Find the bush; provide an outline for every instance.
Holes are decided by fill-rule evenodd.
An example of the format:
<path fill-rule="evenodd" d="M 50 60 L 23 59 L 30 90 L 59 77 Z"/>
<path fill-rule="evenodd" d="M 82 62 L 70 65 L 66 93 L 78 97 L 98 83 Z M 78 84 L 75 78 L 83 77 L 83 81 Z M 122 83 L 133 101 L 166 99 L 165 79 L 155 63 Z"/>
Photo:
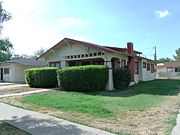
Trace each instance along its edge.
<path fill-rule="evenodd" d="M 26 81 L 30 86 L 31 87 L 40 87 L 38 88 L 42 87 L 41 88 L 53 87 L 57 86 L 57 74 L 56 72 L 58 68 L 54 67 L 47 67 L 43 68 L 34 68 L 28 69 L 25 71 L 25 75 Z"/>
<path fill-rule="evenodd" d="M 123 89 L 129 86 L 131 79 L 131 75 L 129 70 L 128 69 L 124 69 L 120 68 L 115 70 L 114 70 L 113 74 L 113 78 L 114 86 L 116 89 Z"/>
<path fill-rule="evenodd" d="M 104 90 L 106 86 L 108 79 L 108 69 L 106 66 L 102 65 L 90 65 L 86 66 L 82 66 L 66 67 L 61 69 L 57 71 L 58 79 L 58 83 L 64 90 L 69 91 L 79 91 L 83 92 L 87 91 Z"/>

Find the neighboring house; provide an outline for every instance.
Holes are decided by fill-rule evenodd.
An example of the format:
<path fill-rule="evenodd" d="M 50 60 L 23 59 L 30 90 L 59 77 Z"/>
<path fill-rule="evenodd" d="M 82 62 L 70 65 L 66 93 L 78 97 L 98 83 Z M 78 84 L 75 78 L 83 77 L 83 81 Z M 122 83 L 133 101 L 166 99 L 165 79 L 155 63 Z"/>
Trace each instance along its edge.
<path fill-rule="evenodd" d="M 95 44 L 87 42 L 80 41 L 68 38 L 65 38 L 62 40 L 43 54 L 37 59 L 45 60 L 48 65 L 51 66 L 56 66 L 60 67 L 73 66 L 96 64 L 97 65 L 107 65 L 109 69 L 109 78 L 107 86 L 107 89 L 112 90 L 114 89 L 113 80 L 113 69 L 121 67 L 122 68 L 129 68 L 131 73 L 131 79 L 132 83 L 137 83 L 140 81 L 147 81 L 155 79 L 156 75 L 155 71 L 156 65 L 154 61 L 140 56 L 143 53 L 133 50 L 133 43 L 129 42 L 128 44 L 127 42 L 127 48 L 122 48 L 106 46 L 102 46 Z"/>
<path fill-rule="evenodd" d="M 161 63 L 157 64 L 157 75 L 160 76 L 164 77 L 167 76 L 173 76 L 171 77 L 175 76 L 179 76 L 180 74 L 180 61 L 173 61 L 169 62 Z"/>
<path fill-rule="evenodd" d="M 24 83 L 25 81 L 25 75 L 24 73 L 26 69 L 36 67 L 40 67 L 45 66 L 45 62 L 41 61 L 38 60 L 38 61 L 32 59 L 22 58 L 21 59 L 9 60 L 10 61 L 0 62 L 0 81 L 10 82 L 19 83 Z"/>

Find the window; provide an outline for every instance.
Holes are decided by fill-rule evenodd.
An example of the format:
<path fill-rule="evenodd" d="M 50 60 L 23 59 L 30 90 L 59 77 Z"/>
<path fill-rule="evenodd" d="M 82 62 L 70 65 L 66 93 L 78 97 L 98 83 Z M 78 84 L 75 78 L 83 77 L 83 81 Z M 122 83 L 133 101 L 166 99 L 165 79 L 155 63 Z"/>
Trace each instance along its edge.
<path fill-rule="evenodd" d="M 92 57 L 92 53 L 90 53 L 89 56 Z"/>
<path fill-rule="evenodd" d="M 146 68 L 146 62 L 143 62 L 143 68 Z"/>
<path fill-rule="evenodd" d="M 94 56 L 97 56 L 97 53 L 94 53 Z"/>
<path fill-rule="evenodd" d="M 86 65 L 90 65 L 92 63 L 89 61 L 82 61 L 82 66 Z"/>
<path fill-rule="evenodd" d="M 167 72 L 173 72 L 173 68 L 171 67 L 167 67 Z"/>
<path fill-rule="evenodd" d="M 52 67 L 60 67 L 61 66 L 60 61 L 52 61 L 54 62 L 49 62 L 49 66 Z"/>
<path fill-rule="evenodd" d="M 76 66 L 76 63 L 73 61 L 69 61 L 68 65 L 71 66 Z"/>
<path fill-rule="evenodd" d="M 176 67 L 175 70 L 175 72 L 180 72 L 180 67 Z"/>
<path fill-rule="evenodd" d="M 124 68 L 125 68 L 126 64 L 126 60 L 121 60 L 121 67 Z"/>
<path fill-rule="evenodd" d="M 135 62 L 135 74 L 139 74 L 139 67 L 138 64 L 139 66 L 138 62 Z"/>
<path fill-rule="evenodd" d="M 151 64 L 151 73 L 154 73 L 155 69 L 154 68 L 154 64 Z"/>
<path fill-rule="evenodd" d="M 101 52 L 98 52 L 99 57 L 101 54 Z"/>
<path fill-rule="evenodd" d="M 150 65 L 151 64 L 147 63 L 147 71 L 150 71 Z"/>
<path fill-rule="evenodd" d="M 9 74 L 9 68 L 4 68 L 4 74 Z"/>

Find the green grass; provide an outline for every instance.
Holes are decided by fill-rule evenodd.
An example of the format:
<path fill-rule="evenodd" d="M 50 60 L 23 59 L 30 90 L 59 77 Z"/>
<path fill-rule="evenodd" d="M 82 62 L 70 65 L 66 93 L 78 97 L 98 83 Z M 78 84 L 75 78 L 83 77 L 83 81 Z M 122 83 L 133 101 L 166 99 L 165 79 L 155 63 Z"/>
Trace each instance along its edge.
<path fill-rule="evenodd" d="M 25 132 L 10 125 L 2 121 L 0 121 L 0 135 L 31 135 Z"/>
<path fill-rule="evenodd" d="M 51 108 L 59 109 L 64 111 L 82 113 L 98 117 L 110 117 L 115 116 L 118 112 L 127 111 L 125 110 L 132 111 L 142 111 L 152 106 L 154 106 L 159 105 L 159 104 L 170 96 L 179 94 L 178 93 L 178 86 L 180 85 L 180 81 L 178 80 L 157 80 L 153 81 L 140 83 L 131 87 L 130 86 L 127 90 L 121 91 L 111 91 L 113 92 L 107 91 L 96 92 L 80 93 L 75 92 L 57 93 L 38 94 L 21 98 L 23 102 L 31 103 L 37 105 L 44 107 Z"/>
<path fill-rule="evenodd" d="M 172 115 L 170 115 L 172 116 L 168 118 L 165 122 L 168 126 L 169 124 L 169 126 L 166 131 L 167 134 L 169 135 L 171 132 L 173 128 L 177 123 L 176 124 L 176 119 L 179 112 L 178 110 L 177 112 Z"/>
<path fill-rule="evenodd" d="M 105 103 L 99 97 L 88 95 L 81 93 L 70 92 L 68 93 L 62 93 L 56 94 L 58 93 L 39 94 L 23 98 L 24 103 L 25 102 L 28 102 L 42 106 L 51 108 L 60 109 L 66 111 L 76 112 L 85 113 L 92 115 L 106 117 L 111 116 L 114 114 L 106 108 Z"/>

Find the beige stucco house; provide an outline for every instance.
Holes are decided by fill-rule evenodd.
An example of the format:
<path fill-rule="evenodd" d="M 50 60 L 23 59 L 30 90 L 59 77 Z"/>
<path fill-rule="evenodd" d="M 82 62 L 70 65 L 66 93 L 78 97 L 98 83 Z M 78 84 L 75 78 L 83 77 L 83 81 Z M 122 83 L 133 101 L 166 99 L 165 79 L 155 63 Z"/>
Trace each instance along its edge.
<path fill-rule="evenodd" d="M 180 61 L 169 61 L 171 62 L 166 62 L 157 64 L 157 73 L 158 77 L 167 77 L 180 76 Z"/>
<path fill-rule="evenodd" d="M 88 42 L 80 41 L 68 38 L 65 38 L 62 40 L 39 57 L 38 59 L 45 60 L 46 63 L 50 66 L 56 66 L 60 67 L 73 66 L 84 65 L 97 64 L 95 65 L 102 64 L 107 65 L 109 68 L 109 78 L 108 82 L 107 87 L 108 90 L 112 90 L 114 89 L 113 80 L 113 69 L 118 68 L 129 68 L 131 73 L 131 79 L 132 83 L 131 84 L 137 83 L 140 81 L 147 81 L 155 79 L 156 75 L 155 71 L 156 65 L 154 61 L 140 56 L 143 53 L 133 50 L 133 43 L 129 42 L 128 44 L 127 42 L 127 48 L 122 48 L 106 46 L 102 46 Z"/>
<path fill-rule="evenodd" d="M 24 73 L 26 69 L 36 67 L 40 67 L 45 66 L 45 63 L 42 61 L 37 61 L 32 59 L 22 58 L 21 59 L 9 60 L 10 61 L 0 62 L 0 81 L 10 82 L 17 83 L 24 83 L 25 81 L 25 75 Z"/>

